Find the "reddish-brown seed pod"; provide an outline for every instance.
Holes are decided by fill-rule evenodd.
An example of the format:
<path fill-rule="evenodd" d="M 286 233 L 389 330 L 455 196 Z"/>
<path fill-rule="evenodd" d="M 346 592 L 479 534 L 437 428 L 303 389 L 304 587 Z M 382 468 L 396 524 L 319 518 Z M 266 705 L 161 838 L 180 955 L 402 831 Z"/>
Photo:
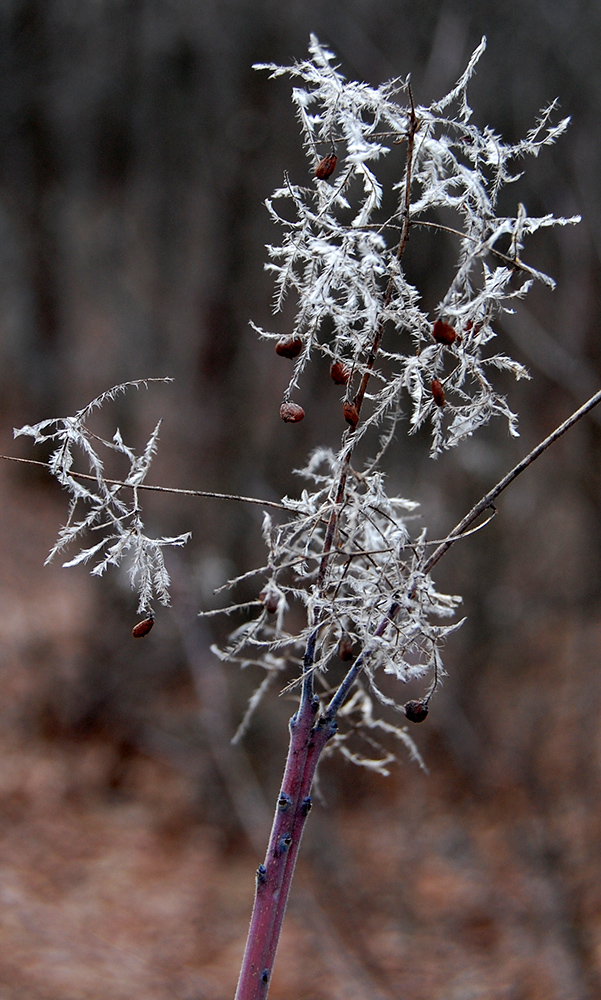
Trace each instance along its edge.
<path fill-rule="evenodd" d="M 291 402 L 282 402 L 280 409 L 280 417 L 285 422 L 299 422 L 305 417 L 305 412 L 301 405 Z"/>
<path fill-rule="evenodd" d="M 291 359 L 296 358 L 301 352 L 303 344 L 301 338 L 292 336 L 280 339 L 274 347 L 277 355 Z"/>
<path fill-rule="evenodd" d="M 263 604 L 268 613 L 273 614 L 277 611 L 278 605 L 278 595 L 272 591 L 264 590 L 259 595 L 259 599 Z"/>
<path fill-rule="evenodd" d="M 411 700 L 406 703 L 404 707 L 404 712 L 407 719 L 415 723 L 420 723 L 424 721 L 428 714 L 428 706 L 426 702 L 422 700 Z"/>
<path fill-rule="evenodd" d="M 433 398 L 437 406 L 444 407 L 445 403 L 445 395 L 443 387 L 441 383 L 438 379 L 433 379 L 431 383 L 431 389 Z"/>
<path fill-rule="evenodd" d="M 449 345 L 453 344 L 457 339 L 457 334 L 454 328 L 447 322 L 439 319 L 433 324 L 432 335 L 434 340 L 438 343 Z"/>
<path fill-rule="evenodd" d="M 338 655 L 341 660 L 346 661 L 352 661 L 355 657 L 353 643 L 351 638 L 347 633 L 343 633 L 339 641 L 338 648 Z"/>
<path fill-rule="evenodd" d="M 349 370 L 341 361 L 333 361 L 330 367 L 330 377 L 335 384 L 342 385 L 347 385 L 351 374 Z"/>
<path fill-rule="evenodd" d="M 150 632 L 154 625 L 155 618 L 151 616 L 135 624 L 132 630 L 132 637 L 139 638 L 146 636 Z"/>
<path fill-rule="evenodd" d="M 327 180 L 333 173 L 337 164 L 337 157 L 334 153 L 330 153 L 321 159 L 317 165 L 314 172 L 314 176 L 318 179 Z"/>
<path fill-rule="evenodd" d="M 343 405 L 343 414 L 345 421 L 349 424 L 352 429 L 356 428 L 359 420 L 359 413 L 354 403 L 346 401 Z"/>

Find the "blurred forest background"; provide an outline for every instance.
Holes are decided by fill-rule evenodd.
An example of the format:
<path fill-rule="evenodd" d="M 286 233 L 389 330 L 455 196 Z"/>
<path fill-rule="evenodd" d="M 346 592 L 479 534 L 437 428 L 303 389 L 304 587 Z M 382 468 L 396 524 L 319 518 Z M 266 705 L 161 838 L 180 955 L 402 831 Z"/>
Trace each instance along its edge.
<path fill-rule="evenodd" d="M 572 128 L 507 191 L 507 206 L 524 200 L 530 213 L 583 214 L 581 225 L 539 235 L 526 258 L 555 276 L 558 290 L 538 289 L 498 326 L 503 348 L 530 367 L 532 383 L 506 384 L 511 405 L 521 413 L 521 439 L 511 441 L 500 423 L 435 463 L 428 458 L 427 434 L 396 441 L 389 477 L 401 494 L 419 500 L 431 536 L 441 536 L 519 458 L 599 387 L 601 288 L 601 6 L 595 1 L 337 0 L 3 0 L 0 11 L 0 451 L 43 459 L 27 440 L 12 441 L 12 427 L 73 412 L 118 381 L 169 374 L 176 383 L 131 393 L 106 407 L 105 426 L 141 448 L 159 416 L 165 418 L 151 483 L 276 498 L 301 486 L 291 473 L 317 444 L 335 444 L 341 429 L 339 397 L 320 362 L 307 374 L 299 397 L 308 415 L 299 427 L 282 424 L 277 411 L 290 366 L 253 335 L 248 320 L 285 333 L 288 314 L 271 319 L 272 280 L 263 270 L 265 243 L 277 238 L 262 203 L 288 170 L 294 179 L 308 176 L 285 80 L 270 81 L 251 64 L 304 58 L 311 30 L 334 49 L 346 74 L 375 84 L 410 71 L 418 104 L 440 97 L 455 82 L 483 33 L 489 44 L 469 93 L 476 118 L 512 141 L 526 134 L 541 107 L 557 96 Z M 263 562 L 260 507 L 149 495 L 144 499 L 147 524 L 158 535 L 193 530 L 192 542 L 168 562 L 174 578 L 173 602 L 143 644 L 131 640 L 136 602 L 119 573 L 92 581 L 85 569 L 42 565 L 66 512 L 66 498 L 43 471 L 2 462 L 0 466 L 0 994 L 3 1000 L 225 1000 L 233 996 L 252 902 L 254 869 L 263 855 L 287 744 L 291 700 L 268 695 L 241 747 L 229 744 L 258 678 L 218 664 L 208 650 L 223 626 L 195 617 L 226 577 Z M 463 595 L 468 621 L 447 646 L 445 662 L 450 675 L 416 737 L 430 775 L 403 758 L 387 780 L 330 758 L 320 772 L 323 801 L 311 815 L 272 986 L 273 1000 L 373 997 L 377 1000 L 593 1000 L 601 994 L 601 576 L 601 413 L 592 413 L 502 496 L 495 522 L 448 555 L 435 574 L 443 590 Z M 412 277 L 434 306 L 448 247 L 416 238 L 405 257 Z"/>

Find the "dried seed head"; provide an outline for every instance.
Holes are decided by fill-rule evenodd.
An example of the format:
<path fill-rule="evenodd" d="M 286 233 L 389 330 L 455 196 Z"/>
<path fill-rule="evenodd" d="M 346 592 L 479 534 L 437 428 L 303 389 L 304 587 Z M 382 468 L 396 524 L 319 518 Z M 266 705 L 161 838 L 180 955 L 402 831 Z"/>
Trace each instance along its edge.
<path fill-rule="evenodd" d="M 445 395 L 443 387 L 441 383 L 438 379 L 433 379 L 431 383 L 431 389 L 433 398 L 437 406 L 444 407 L 445 403 Z"/>
<path fill-rule="evenodd" d="M 314 172 L 314 176 L 319 179 L 326 180 L 333 174 L 337 164 L 337 157 L 334 153 L 330 153 L 321 159 L 317 165 Z"/>
<path fill-rule="evenodd" d="M 280 407 L 280 417 L 285 422 L 299 422 L 305 417 L 305 412 L 301 405 L 291 402 L 283 402 Z"/>
<path fill-rule="evenodd" d="M 422 700 L 411 700 L 406 703 L 404 707 L 404 712 L 407 719 L 415 723 L 420 723 L 424 721 L 428 714 L 428 706 L 426 702 Z"/>
<path fill-rule="evenodd" d="M 264 590 L 259 595 L 259 599 L 263 604 L 267 612 L 271 614 L 277 613 L 278 605 L 278 594 L 271 590 Z"/>
<path fill-rule="evenodd" d="M 340 385 L 345 385 L 348 383 L 350 376 L 350 371 L 341 361 L 335 361 L 331 364 L 330 371 L 330 376 L 334 383 Z"/>
<path fill-rule="evenodd" d="M 355 404 L 347 401 L 343 405 L 343 415 L 345 420 L 353 429 L 357 426 L 359 419 L 359 413 Z"/>
<path fill-rule="evenodd" d="M 276 353 L 280 356 L 292 359 L 296 358 L 301 352 L 303 344 L 301 338 L 292 336 L 280 339 L 276 344 L 275 349 Z"/>
<path fill-rule="evenodd" d="M 135 625 L 132 630 L 132 637 L 139 638 L 146 636 L 150 632 L 154 625 L 155 620 L 153 616 L 149 616 Z"/>
<path fill-rule="evenodd" d="M 436 320 L 433 325 L 432 334 L 434 340 L 438 343 L 449 345 L 454 343 L 459 338 L 454 328 L 448 322 L 441 320 Z"/>
<path fill-rule="evenodd" d="M 347 633 L 343 633 L 339 641 L 338 648 L 338 655 L 341 660 L 348 661 L 355 659 L 353 644 L 351 637 Z"/>

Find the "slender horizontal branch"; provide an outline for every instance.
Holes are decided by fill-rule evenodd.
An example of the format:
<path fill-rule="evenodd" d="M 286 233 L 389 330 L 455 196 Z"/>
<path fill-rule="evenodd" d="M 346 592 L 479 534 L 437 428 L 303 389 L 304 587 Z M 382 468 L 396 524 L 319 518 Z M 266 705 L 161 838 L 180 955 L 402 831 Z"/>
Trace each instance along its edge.
<path fill-rule="evenodd" d="M 503 261 L 512 268 L 529 274 L 533 273 L 532 269 L 517 258 L 509 256 L 488 243 L 450 226 L 416 218 L 408 220 L 408 228 L 419 226 L 454 235 L 479 246 L 479 249 L 485 249 Z M 404 232 L 405 226 L 393 223 L 390 219 L 384 223 L 368 224 L 365 228 L 374 230 L 379 233 L 386 229 L 400 232 Z"/>
<path fill-rule="evenodd" d="M 595 394 L 542 441 L 479 500 L 430 555 L 423 565 L 422 570 L 426 574 L 459 538 L 463 537 L 474 522 L 515 479 L 552 444 L 585 415 L 601 402 L 601 390 Z M 105 479 L 106 484 L 127 488 L 188 496 L 229 500 L 286 510 L 296 509 L 284 503 L 239 495 L 145 484 L 134 484 L 112 479 Z M 49 471 L 48 464 L 42 461 L 0 454 L 0 459 L 12 462 L 41 467 Z M 88 474 L 72 472 L 71 475 L 79 479 L 96 482 L 96 477 Z"/>
<path fill-rule="evenodd" d="M 211 498 L 235 501 L 286 510 L 293 509 L 284 503 L 257 498 L 207 491 L 183 489 L 144 484 L 133 484 L 111 479 L 105 479 L 104 483 L 125 488 L 199 497 Z M 14 456 L 0 455 L 0 459 L 31 465 L 40 466 L 49 471 L 48 464 L 42 461 L 15 457 Z M 77 472 L 69 472 L 75 478 L 97 482 L 97 478 L 91 475 Z"/>
<path fill-rule="evenodd" d="M 511 257 L 492 246 L 488 245 L 486 241 L 482 241 L 463 232 L 452 227 L 433 222 L 417 219 L 409 221 L 411 226 L 419 226 L 433 229 L 454 235 L 480 245 L 480 250 L 485 248 L 490 252 L 505 262 L 512 268 L 532 274 L 532 269 L 526 265 L 516 257 Z"/>

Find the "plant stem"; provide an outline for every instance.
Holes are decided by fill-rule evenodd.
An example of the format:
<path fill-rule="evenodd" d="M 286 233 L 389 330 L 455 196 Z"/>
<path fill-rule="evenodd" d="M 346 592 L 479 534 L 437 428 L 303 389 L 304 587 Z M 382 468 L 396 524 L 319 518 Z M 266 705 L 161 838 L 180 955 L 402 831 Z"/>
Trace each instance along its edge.
<path fill-rule="evenodd" d="M 207 491 L 167 487 L 142 483 L 133 484 L 118 480 L 108 478 L 103 480 L 106 485 L 114 485 L 125 488 L 182 495 L 229 500 L 271 507 L 277 509 L 288 510 L 291 508 L 287 504 L 264 499 Z M 43 461 L 28 459 L 0 454 L 0 459 L 13 462 L 44 467 L 48 471 L 48 463 Z M 94 482 L 98 482 L 97 476 L 71 471 L 70 475 L 76 478 Z"/>
<path fill-rule="evenodd" d="M 303 830 L 311 804 L 310 791 L 319 758 L 328 740 L 336 732 L 336 715 L 349 693 L 370 651 L 365 648 L 358 656 L 320 717 L 315 721 L 318 705 L 310 682 L 317 632 L 315 628 L 307 644 L 303 690 L 299 711 L 290 722 L 290 743 L 285 772 L 265 862 L 258 870 L 256 896 L 246 949 L 235 1000 L 265 1000 L 268 992 L 274 960 Z M 597 392 L 533 449 L 485 495 L 456 526 L 425 562 L 421 571 L 426 574 L 474 522 L 513 481 L 552 444 L 596 405 L 601 402 L 601 392 Z M 400 605 L 394 600 L 374 632 L 380 637 L 394 620 Z"/>
<path fill-rule="evenodd" d="M 317 582 L 317 590 L 323 594 L 331 551 L 345 495 L 346 482 L 354 445 L 352 438 L 355 428 L 351 427 L 347 432 L 349 443 L 346 449 L 336 488 L 336 493 L 326 532 Z M 409 86 L 409 94 L 411 107 L 407 137 L 407 150 L 403 205 L 403 220 L 396 255 L 397 261 L 401 262 L 409 236 L 410 220 L 409 216 L 415 136 L 420 124 L 416 115 L 412 91 Z M 383 301 L 382 314 L 378 320 L 361 381 L 353 401 L 359 417 L 369 381 L 383 338 L 385 321 L 383 315 L 390 304 L 394 291 L 394 280 L 392 274 L 388 281 Z"/>
<path fill-rule="evenodd" d="M 258 869 L 254 905 L 235 1000 L 265 1000 L 270 986 L 272 971 L 302 835 L 311 804 L 311 787 L 321 753 L 337 727 L 336 716 L 363 664 L 365 652 L 361 653 L 347 674 L 324 713 L 315 721 L 319 703 L 313 692 L 313 668 L 320 613 L 317 609 L 312 621 L 313 629 L 305 649 L 302 693 L 298 712 L 290 720 L 290 740 L 288 754 L 265 861 Z M 353 427 L 347 431 L 349 440 L 336 485 L 334 500 L 324 539 L 316 589 L 321 597 L 325 593 L 330 560 L 341 510 L 344 504 L 348 471 L 353 448 Z M 419 124 L 410 91 L 411 109 L 407 138 L 408 144 L 405 177 L 405 191 L 401 235 L 397 251 L 397 260 L 401 261 L 409 236 L 409 211 L 414 141 Z M 384 331 L 384 317 L 378 321 L 361 381 L 353 402 L 359 415 L 367 387 L 380 347 Z M 394 292 L 394 282 L 391 275 L 384 295 L 383 312 L 389 304 Z M 392 619 L 387 616 L 375 633 L 381 636 Z"/>
<path fill-rule="evenodd" d="M 290 719 L 290 740 L 287 760 L 264 864 L 257 869 L 255 900 L 235 1000 L 265 1000 L 269 989 L 276 952 L 304 827 L 311 807 L 311 787 L 321 752 L 336 729 L 336 720 L 316 719 L 319 703 L 316 697 L 310 698 L 302 697 L 298 712 Z"/>

